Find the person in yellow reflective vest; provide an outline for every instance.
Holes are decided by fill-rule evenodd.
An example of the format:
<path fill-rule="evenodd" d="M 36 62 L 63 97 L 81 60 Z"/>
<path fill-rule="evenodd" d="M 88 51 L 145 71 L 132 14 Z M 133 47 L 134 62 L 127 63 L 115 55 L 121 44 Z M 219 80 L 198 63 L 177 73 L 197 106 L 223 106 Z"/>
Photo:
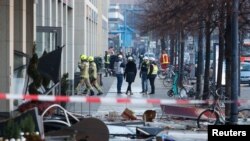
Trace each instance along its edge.
<path fill-rule="evenodd" d="M 86 87 L 83 93 L 83 94 L 87 94 L 90 89 L 90 94 L 91 96 L 94 95 L 94 92 L 92 87 L 90 83 L 89 76 L 89 64 L 88 59 L 86 55 L 81 55 L 81 63 L 78 64 L 78 66 L 80 69 L 80 73 L 81 79 L 80 83 L 83 84 L 81 83 L 85 83 Z"/>
<path fill-rule="evenodd" d="M 149 69 L 148 78 L 150 82 L 151 89 L 151 93 L 148 94 L 155 94 L 155 84 L 154 86 L 155 79 L 157 75 L 158 69 L 158 67 L 155 61 L 155 58 L 150 58 L 150 65 Z"/>
<path fill-rule="evenodd" d="M 105 77 L 109 76 L 107 75 L 110 74 L 109 68 L 110 64 L 110 53 L 109 55 L 108 51 L 105 51 L 104 61 L 105 69 Z"/>
<path fill-rule="evenodd" d="M 98 92 L 97 96 L 98 95 L 104 94 L 103 93 L 97 81 L 97 67 L 95 61 L 94 63 L 94 58 L 93 56 L 89 56 L 88 58 L 89 64 L 89 79 L 91 84 Z"/>

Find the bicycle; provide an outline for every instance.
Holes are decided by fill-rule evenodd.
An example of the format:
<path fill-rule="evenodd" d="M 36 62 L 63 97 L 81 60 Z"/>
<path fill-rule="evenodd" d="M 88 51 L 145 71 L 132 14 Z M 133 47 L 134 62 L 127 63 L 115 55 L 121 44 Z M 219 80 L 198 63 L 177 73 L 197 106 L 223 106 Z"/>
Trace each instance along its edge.
<path fill-rule="evenodd" d="M 198 128 L 202 128 L 203 129 L 207 127 L 209 125 L 224 125 L 226 122 L 225 114 L 224 113 L 224 109 L 222 108 L 224 104 L 224 102 L 220 102 L 228 99 L 222 94 L 223 95 L 218 95 L 217 91 L 219 90 L 217 88 L 216 92 L 218 99 L 214 101 L 212 105 L 208 108 L 202 112 L 200 114 L 197 119 L 197 124 Z M 244 124 L 250 124 L 247 122 L 250 122 L 250 109 L 244 108 L 245 109 L 240 109 L 238 112 L 238 119 L 239 123 Z"/>
<path fill-rule="evenodd" d="M 178 96 L 180 98 L 186 98 L 187 96 L 187 92 L 185 88 L 186 87 L 180 87 L 182 88 L 178 87 L 178 74 L 177 72 L 172 75 L 174 75 L 174 79 L 173 82 L 172 87 L 167 93 L 167 94 L 169 97 Z"/>
<path fill-rule="evenodd" d="M 166 76 L 168 72 L 168 68 L 166 69 L 159 69 L 158 74 L 157 74 L 160 79 L 165 79 Z"/>
<path fill-rule="evenodd" d="M 168 69 L 168 73 L 167 74 L 163 80 L 163 84 L 165 87 L 169 87 L 173 84 L 174 74 L 175 74 L 172 66 L 171 65 Z"/>

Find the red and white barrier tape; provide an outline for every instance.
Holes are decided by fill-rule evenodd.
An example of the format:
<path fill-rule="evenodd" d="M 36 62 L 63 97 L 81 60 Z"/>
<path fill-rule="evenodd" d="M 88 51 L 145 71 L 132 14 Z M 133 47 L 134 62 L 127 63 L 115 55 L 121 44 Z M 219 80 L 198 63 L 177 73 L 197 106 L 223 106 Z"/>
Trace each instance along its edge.
<path fill-rule="evenodd" d="M 214 101 L 193 100 L 183 99 L 151 99 L 153 98 L 148 99 L 142 98 L 138 99 L 134 98 L 118 98 L 104 97 L 84 96 L 61 96 L 41 95 L 26 95 L 14 94 L 10 94 L 0 93 L 0 100 L 8 100 L 19 99 L 23 100 L 42 101 L 62 102 L 77 102 L 82 103 L 80 102 L 87 103 L 92 103 L 119 104 L 140 104 L 138 105 L 151 104 L 161 105 L 168 104 L 177 104 L 181 105 L 192 104 L 197 104 L 210 103 Z M 245 104 L 249 103 L 250 105 L 250 100 L 238 100 L 237 103 Z M 226 102 L 229 103 L 230 103 L 230 101 Z"/>

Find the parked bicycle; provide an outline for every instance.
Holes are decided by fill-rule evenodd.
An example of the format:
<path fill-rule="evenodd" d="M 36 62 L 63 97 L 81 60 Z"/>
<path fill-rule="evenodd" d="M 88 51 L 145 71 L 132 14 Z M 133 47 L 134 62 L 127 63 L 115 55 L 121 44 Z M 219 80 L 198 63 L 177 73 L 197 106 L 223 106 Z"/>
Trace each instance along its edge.
<path fill-rule="evenodd" d="M 187 92 L 185 88 L 186 87 L 179 87 L 178 84 L 178 72 L 176 72 L 173 74 L 174 76 L 172 87 L 167 93 L 167 94 L 169 97 L 173 97 L 174 95 L 174 97 L 183 98 L 187 98 L 188 96 L 187 97 Z"/>
<path fill-rule="evenodd" d="M 173 67 L 174 68 L 173 66 L 169 66 L 168 71 L 164 79 L 163 80 L 163 85 L 166 87 L 171 87 L 173 83 L 174 77 L 174 73 L 175 75 L 174 71 Z"/>
<path fill-rule="evenodd" d="M 197 120 L 197 124 L 198 128 L 202 128 L 203 129 L 207 127 L 209 125 L 221 125 L 225 124 L 226 121 L 224 111 L 225 111 L 224 106 L 224 104 L 225 100 L 229 100 L 222 94 L 223 95 L 218 95 L 218 90 L 216 90 L 216 93 L 218 97 L 217 100 L 215 100 L 211 106 L 202 112 L 201 113 L 198 117 Z M 244 108 L 245 109 L 240 109 L 238 113 L 238 118 L 239 124 L 249 124 L 250 122 L 250 109 Z"/>
<path fill-rule="evenodd" d="M 158 74 L 158 76 L 160 79 L 171 78 L 172 73 L 174 70 L 174 66 L 173 65 L 169 65 L 168 68 L 164 69 L 159 69 Z"/>

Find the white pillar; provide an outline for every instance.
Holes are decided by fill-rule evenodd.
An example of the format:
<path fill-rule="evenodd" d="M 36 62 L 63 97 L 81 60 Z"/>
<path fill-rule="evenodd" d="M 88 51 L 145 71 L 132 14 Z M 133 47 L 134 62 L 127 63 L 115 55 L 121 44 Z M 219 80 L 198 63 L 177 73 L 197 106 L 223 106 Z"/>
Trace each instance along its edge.
<path fill-rule="evenodd" d="M 1 57 L 0 62 L 0 88 L 0 92 L 4 93 L 8 93 L 12 92 L 11 88 L 13 84 L 13 69 L 14 65 L 13 61 L 14 55 L 13 57 L 14 51 L 13 53 L 14 47 L 14 0 L 1 0 L 0 3 L 0 54 Z M 0 103 L 0 112 L 8 112 L 12 110 L 13 110 L 13 101 L 11 100 L 2 100 Z"/>
<path fill-rule="evenodd" d="M 84 52 L 86 55 L 87 49 L 87 36 L 86 38 L 87 34 L 87 31 L 86 33 L 87 30 L 86 31 L 87 24 L 87 18 L 86 20 L 87 14 L 87 5 L 85 0 L 84 2 L 84 18 L 83 16 L 84 20 L 84 24 L 83 22 L 84 26 L 84 44 L 83 49 L 84 47 Z"/>

